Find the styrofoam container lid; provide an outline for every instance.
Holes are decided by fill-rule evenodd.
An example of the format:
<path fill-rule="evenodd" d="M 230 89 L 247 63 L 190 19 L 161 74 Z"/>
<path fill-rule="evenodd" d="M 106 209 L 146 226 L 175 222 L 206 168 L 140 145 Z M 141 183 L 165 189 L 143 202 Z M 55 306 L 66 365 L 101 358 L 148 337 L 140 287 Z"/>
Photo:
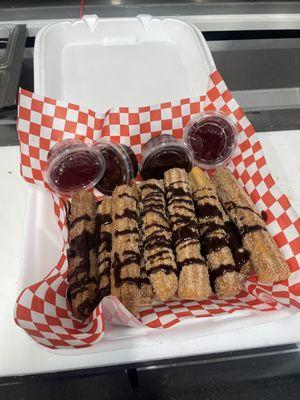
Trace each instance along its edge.
<path fill-rule="evenodd" d="M 159 19 L 146 15 L 140 15 L 135 18 L 102 18 L 92 15 L 76 21 L 63 21 L 47 26 L 40 30 L 36 38 L 34 58 L 35 90 L 40 94 L 81 104 L 100 112 L 116 106 L 126 106 L 133 107 L 159 103 L 176 99 L 197 97 L 206 92 L 209 76 L 214 64 L 211 54 L 201 33 L 193 26 L 181 20 L 172 18 Z"/>

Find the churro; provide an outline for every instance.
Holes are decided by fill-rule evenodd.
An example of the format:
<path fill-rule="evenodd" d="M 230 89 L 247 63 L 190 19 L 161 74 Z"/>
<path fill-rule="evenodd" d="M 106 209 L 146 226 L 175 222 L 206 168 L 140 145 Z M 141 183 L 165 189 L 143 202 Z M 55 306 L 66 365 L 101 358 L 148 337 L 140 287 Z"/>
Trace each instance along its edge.
<path fill-rule="evenodd" d="M 212 179 L 216 187 L 219 198 L 228 215 L 237 227 L 242 237 L 243 244 L 245 248 L 249 253 L 252 263 L 260 281 L 264 283 L 271 283 L 282 280 L 287 278 L 289 274 L 289 269 L 274 241 L 266 229 L 266 225 L 262 217 L 256 210 L 253 203 L 250 198 L 240 186 L 230 171 L 226 168 L 219 168 L 215 173 Z"/>
<path fill-rule="evenodd" d="M 91 313 L 97 304 L 98 300 L 97 291 L 97 259 L 95 245 L 95 229 L 96 201 L 94 195 L 90 192 L 84 190 L 75 193 L 72 198 L 69 222 L 69 238 L 68 261 L 68 296 L 73 314 L 77 318 L 84 321 Z"/>
<path fill-rule="evenodd" d="M 69 238 L 68 261 L 68 296 L 74 316 L 80 320 L 85 320 L 104 297 L 110 294 L 117 296 L 122 303 L 132 314 L 137 315 L 139 306 L 169 301 L 176 299 L 199 300 L 208 298 L 213 290 L 220 298 L 236 296 L 241 290 L 243 281 L 254 268 L 260 282 L 270 283 L 286 279 L 289 273 L 289 269 L 274 241 L 267 231 L 264 219 L 256 210 L 249 196 L 244 192 L 228 169 L 220 167 L 210 179 L 207 173 L 196 167 L 189 174 L 183 169 L 175 168 L 165 172 L 163 181 L 152 179 L 133 186 L 126 185 L 118 186 L 110 197 L 104 197 L 98 204 L 91 191 L 81 191 L 74 193 L 68 215 Z"/>
<path fill-rule="evenodd" d="M 177 270 L 174 255 L 172 249 L 172 237 L 166 212 L 166 204 L 164 194 L 163 182 L 153 179 L 140 183 L 140 193 L 141 221 L 145 268 L 153 288 L 156 298 L 161 301 L 166 301 L 173 297 L 178 288 L 178 279 L 176 274 Z"/>
<path fill-rule="evenodd" d="M 188 176 L 185 170 L 177 168 L 165 171 L 164 179 L 166 195 L 167 205 L 172 233 L 173 246 L 175 250 L 177 266 L 179 274 L 178 292 L 179 298 L 190 299 L 206 299 L 211 293 L 211 289 L 209 280 L 208 269 L 200 252 L 200 246 L 198 228 L 195 215 L 195 211 Z"/>
<path fill-rule="evenodd" d="M 152 304 L 154 297 L 153 287 L 152 286 L 146 270 L 144 266 L 144 257 L 141 261 L 141 265 L 140 286 L 140 305 L 147 305 Z"/>
<path fill-rule="evenodd" d="M 242 289 L 242 280 L 239 274 L 239 268 L 235 263 L 231 250 L 228 244 L 227 233 L 225 227 L 225 214 L 219 201 L 215 190 L 209 178 L 208 174 L 197 167 L 194 167 L 189 174 L 193 195 L 201 242 L 201 248 L 202 254 L 205 258 L 209 267 L 209 270 L 212 286 L 219 297 L 229 297 L 236 296 Z"/>
<path fill-rule="evenodd" d="M 137 314 L 140 301 L 140 243 L 139 217 L 138 200 L 138 190 L 137 186 L 131 187 L 126 184 L 116 187 L 112 195 L 112 215 L 114 228 L 112 245 L 113 259 L 111 274 L 111 293 L 119 298 L 123 305 L 133 314 Z"/>
<path fill-rule="evenodd" d="M 96 223 L 96 227 L 99 232 L 98 259 L 98 293 L 100 302 L 105 296 L 110 294 L 111 289 L 110 280 L 111 269 L 112 259 L 112 238 L 113 226 L 111 213 L 112 207 L 111 197 L 104 197 L 102 201 L 98 206 L 97 211 Z"/>

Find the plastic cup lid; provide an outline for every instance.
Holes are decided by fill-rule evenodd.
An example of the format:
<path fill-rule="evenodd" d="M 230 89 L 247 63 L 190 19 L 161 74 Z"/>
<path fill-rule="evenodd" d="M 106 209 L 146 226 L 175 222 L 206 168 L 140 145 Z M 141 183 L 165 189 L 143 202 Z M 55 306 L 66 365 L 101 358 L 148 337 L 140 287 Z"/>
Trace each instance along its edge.
<path fill-rule="evenodd" d="M 204 169 L 213 169 L 227 164 L 233 156 L 235 150 L 237 146 L 237 130 L 233 121 L 223 113 L 218 111 L 207 111 L 199 114 L 191 118 L 191 119 L 184 129 L 183 140 L 191 150 L 194 156 L 194 164 Z"/>
<path fill-rule="evenodd" d="M 63 195 L 70 195 L 74 192 L 84 189 L 91 189 L 101 178 L 105 171 L 106 165 L 104 157 L 85 143 L 77 140 L 70 139 L 59 143 L 52 148 L 48 155 L 48 165 L 46 171 L 46 180 L 52 190 Z"/>

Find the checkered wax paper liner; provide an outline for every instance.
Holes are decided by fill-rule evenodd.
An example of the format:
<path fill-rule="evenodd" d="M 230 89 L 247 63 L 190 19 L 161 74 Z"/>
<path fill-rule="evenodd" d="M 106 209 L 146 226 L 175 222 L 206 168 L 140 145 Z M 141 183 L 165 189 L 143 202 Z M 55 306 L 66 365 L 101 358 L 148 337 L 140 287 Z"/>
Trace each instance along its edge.
<path fill-rule="evenodd" d="M 158 105 L 133 109 L 123 107 L 112 109 L 101 115 L 73 104 L 41 96 L 21 89 L 19 99 L 19 111 L 18 128 L 21 156 L 21 173 L 26 181 L 47 187 L 43 179 L 43 173 L 49 149 L 56 143 L 64 139 L 76 137 L 89 143 L 103 137 L 129 145 L 140 160 L 142 147 L 151 137 L 162 134 L 172 134 L 178 138 L 182 137 L 184 127 L 192 116 L 204 110 L 222 110 L 236 121 L 238 128 L 238 151 L 229 166 L 240 183 L 249 194 L 259 210 L 266 210 L 268 215 L 268 228 L 288 263 L 291 271 L 290 279 L 271 285 L 258 284 L 256 277 L 250 277 L 246 282 L 244 291 L 235 298 L 224 300 L 212 298 L 205 301 L 174 301 L 159 305 L 142 307 L 139 314 L 139 319 L 134 318 L 115 297 L 111 296 L 104 299 L 85 323 L 73 319 L 66 297 L 67 283 L 67 260 L 66 256 L 67 238 L 66 211 L 63 199 L 53 193 L 54 213 L 64 241 L 64 249 L 58 249 L 58 263 L 44 279 L 24 289 L 17 299 L 15 310 L 15 322 L 40 344 L 53 348 L 77 348 L 89 346 L 99 339 L 104 331 L 104 319 L 118 324 L 135 326 L 141 324 L 155 328 L 168 328 L 186 318 L 199 317 L 207 317 L 244 310 L 272 311 L 284 306 L 300 309 L 300 237 L 300 221 L 285 195 L 278 190 L 266 164 L 261 145 L 252 126 L 226 86 L 219 73 L 215 70 L 210 76 L 209 84 L 206 95 L 195 99 L 183 99 L 179 101 L 162 103 Z"/>

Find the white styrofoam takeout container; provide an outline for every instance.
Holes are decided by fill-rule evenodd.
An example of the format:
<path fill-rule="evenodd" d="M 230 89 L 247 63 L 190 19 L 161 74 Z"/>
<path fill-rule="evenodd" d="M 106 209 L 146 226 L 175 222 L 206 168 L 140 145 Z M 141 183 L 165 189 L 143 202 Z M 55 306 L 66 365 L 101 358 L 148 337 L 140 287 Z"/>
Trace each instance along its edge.
<path fill-rule="evenodd" d="M 122 106 L 132 107 L 155 104 L 167 101 L 190 97 L 198 97 L 206 92 L 210 73 L 215 67 L 211 54 L 203 36 L 196 28 L 178 19 L 168 18 L 160 19 L 145 15 L 134 18 L 101 19 L 94 15 L 84 17 L 80 20 L 59 22 L 45 27 L 39 32 L 36 38 L 34 54 L 34 73 L 35 93 L 76 103 L 90 108 L 100 113 L 111 107 Z M 136 346 L 152 346 L 163 341 L 167 342 L 182 341 L 196 337 L 244 327 L 288 316 L 289 312 L 270 313 L 269 315 L 246 311 L 202 320 L 195 319 L 187 320 L 167 330 L 153 329 L 149 328 L 107 327 L 105 337 L 90 348 L 73 350 L 49 350 L 62 354 L 86 353 L 96 351 L 107 351 L 111 348 L 116 349 L 134 348 Z M 44 278 L 57 262 L 62 248 L 62 240 L 52 208 L 53 204 L 50 193 L 43 189 L 30 185 L 27 206 L 23 254 L 21 266 L 20 290 Z M 182 356 L 186 355 L 182 346 Z"/>
<path fill-rule="evenodd" d="M 201 33 L 185 22 L 173 18 L 159 19 L 144 15 L 135 18 L 100 19 L 95 16 L 88 16 L 74 22 L 61 22 L 46 27 L 39 32 L 36 39 L 34 57 L 35 91 L 40 94 L 60 99 L 69 100 L 77 104 L 85 105 L 100 112 L 115 106 L 127 106 L 131 107 L 155 104 L 165 101 L 198 96 L 206 91 L 210 71 L 215 66 L 207 45 Z"/>

